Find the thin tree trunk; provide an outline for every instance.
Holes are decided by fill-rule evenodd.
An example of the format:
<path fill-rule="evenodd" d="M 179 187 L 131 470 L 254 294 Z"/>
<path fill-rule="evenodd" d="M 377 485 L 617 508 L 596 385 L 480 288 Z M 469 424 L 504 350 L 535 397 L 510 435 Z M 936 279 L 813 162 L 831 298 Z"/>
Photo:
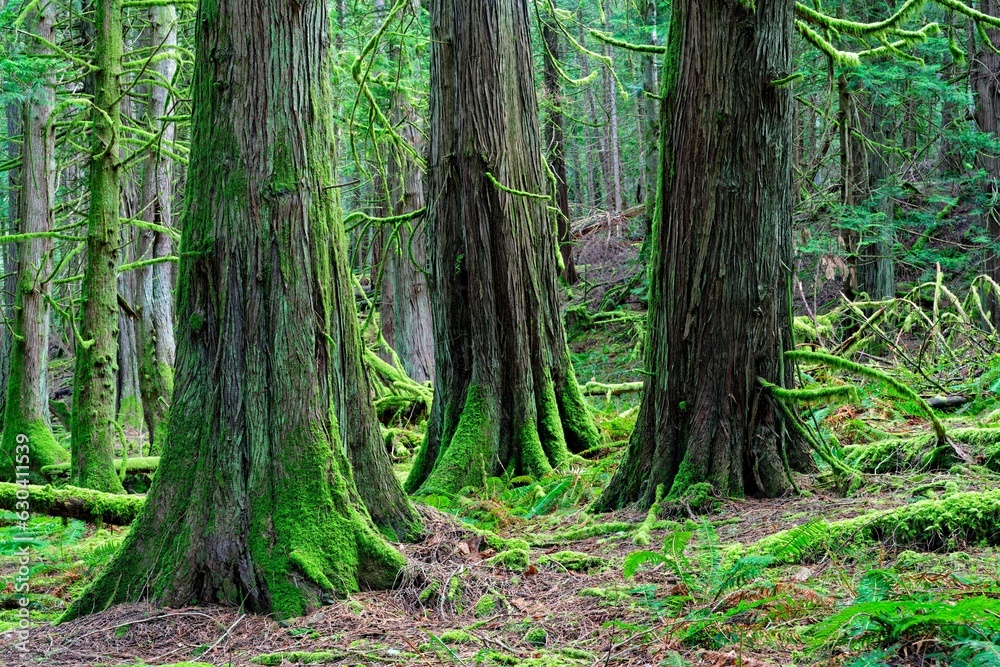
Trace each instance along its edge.
<path fill-rule="evenodd" d="M 119 441 L 116 426 L 116 400 L 118 335 L 117 271 L 120 236 L 120 126 L 121 72 L 123 49 L 122 16 L 122 0 L 95 0 L 94 84 L 93 143 L 90 164 L 90 205 L 87 235 L 87 261 L 82 284 L 83 310 L 76 347 L 71 434 L 71 485 L 118 493 L 124 491 L 113 465 L 115 445 Z"/>
<path fill-rule="evenodd" d="M 791 93 L 771 83 L 792 72 L 792 3 L 787 0 L 757 0 L 753 7 L 728 0 L 678 0 L 674 1 L 663 87 L 660 197 L 663 204 L 654 225 L 654 258 L 644 398 L 625 458 L 597 505 L 604 510 L 639 501 L 649 506 L 661 484 L 669 497 L 679 498 L 695 483 L 709 482 L 722 494 L 780 496 L 792 488 L 783 460 L 786 449 L 792 462 L 807 460 L 808 454 L 797 440 L 787 440 L 782 415 L 757 378 L 787 387 L 792 369 L 783 356 L 790 347 L 791 184 Z"/>
<path fill-rule="evenodd" d="M 140 388 L 137 334 L 137 322 L 134 316 L 137 299 L 137 282 L 134 270 L 118 274 L 118 294 L 128 307 L 118 309 L 118 335 L 116 405 L 117 418 L 120 426 L 132 430 L 139 430 L 143 422 Z M 121 219 L 132 219 L 139 214 L 141 203 L 134 173 L 130 171 L 122 174 L 121 189 Z M 122 265 L 137 260 L 137 230 L 129 224 L 121 229 L 120 251 L 119 258 Z M 122 100 L 122 114 L 127 117 L 135 117 L 132 97 L 126 95 Z M 129 153 L 124 146 L 121 153 L 123 160 Z"/>
<path fill-rule="evenodd" d="M 542 24 L 542 33 L 546 47 L 544 81 L 550 107 L 545 117 L 545 141 L 549 164 L 555 178 L 556 212 L 557 237 L 561 259 L 561 277 L 569 284 L 574 284 L 578 278 L 573 258 L 573 247 L 570 235 L 570 220 L 566 157 L 565 124 L 562 108 L 566 101 L 563 95 L 556 63 L 560 60 L 562 53 L 557 29 L 547 22 Z"/>
<path fill-rule="evenodd" d="M 139 256 L 144 260 L 161 260 L 160 263 L 143 266 L 136 271 L 139 357 L 139 380 L 143 414 L 150 440 L 150 454 L 159 454 L 166 434 L 166 420 L 173 389 L 173 371 L 175 352 L 172 285 L 173 281 L 173 263 L 164 260 L 172 255 L 172 241 L 168 232 L 142 229 L 139 238 Z M 172 160 L 168 155 L 153 148 L 149 152 L 143 167 L 141 198 L 143 220 L 167 229 L 173 226 L 172 205 Z M 169 53 L 177 44 L 177 14 L 173 5 L 162 5 L 149 8 L 149 44 L 162 46 L 165 56 L 151 66 L 163 81 L 172 81 L 177 69 L 177 62 Z M 167 114 L 170 94 L 166 87 L 152 83 L 146 105 L 146 122 L 149 132 L 160 133 L 164 145 L 172 142 L 175 135 L 175 124 L 159 119 Z"/>
<path fill-rule="evenodd" d="M 17 285 L 18 243 L 5 243 L 3 247 L 3 268 L 5 277 L 2 284 L 3 293 L 0 302 L 2 308 L 3 324 L 0 334 L 0 419 L 4 413 L 6 402 L 6 388 L 8 384 L 12 338 L 10 330 L 13 318 L 13 309 Z M 6 177 L 8 216 L 4 230 L 5 235 L 18 232 L 20 215 L 19 206 L 21 169 L 16 167 L 9 170 Z M 16 160 L 20 155 L 20 148 L 13 138 L 22 134 L 21 121 L 21 105 L 9 102 L 6 106 L 6 125 L 8 137 L 7 154 L 8 160 Z"/>
<path fill-rule="evenodd" d="M 655 57 L 650 52 L 642 55 L 643 89 L 642 101 L 643 119 L 642 142 L 645 160 L 643 193 L 645 205 L 646 227 L 644 239 L 650 235 L 655 208 L 659 162 L 659 80 Z M 657 8 L 658 0 L 642 0 L 641 11 L 644 25 L 649 32 L 649 44 L 658 45 L 657 24 Z"/>
<path fill-rule="evenodd" d="M 609 197 L 608 205 L 616 214 L 623 209 L 621 162 L 619 139 L 618 104 L 617 86 L 612 72 L 613 64 L 606 64 L 602 70 L 604 84 L 604 97 L 605 105 L 608 115 L 608 125 L 605 139 L 607 148 L 608 180 L 607 190 Z M 606 44 L 602 46 L 604 55 L 613 63 L 613 52 L 610 46 Z M 605 31 L 609 31 L 610 27 L 606 20 L 604 26 Z"/>
<path fill-rule="evenodd" d="M 223 603 L 284 618 L 305 613 L 333 595 L 392 585 L 405 560 L 379 536 L 362 507 L 355 481 L 381 491 L 380 483 L 347 462 L 337 428 L 354 428 L 337 406 L 351 401 L 379 433 L 361 363 L 361 349 L 335 180 L 335 154 L 330 77 L 330 24 L 325 0 L 218 1 L 198 13 L 192 151 L 181 263 L 179 271 L 176 388 L 164 450 L 146 505 L 116 558 L 67 613 L 67 618 L 105 608 L 108 603 L 149 598 L 160 604 Z"/>
<path fill-rule="evenodd" d="M 433 0 L 432 4 L 431 109 L 428 191 L 435 193 L 428 213 L 432 246 L 432 300 L 435 340 L 435 397 L 427 433 L 406 483 L 408 491 L 458 490 L 467 485 L 482 485 L 487 477 L 510 472 L 538 477 L 567 461 L 568 449 L 576 451 L 598 444 L 599 436 L 580 392 L 569 359 L 558 302 L 555 239 L 545 208 L 548 200 L 533 76 L 527 0 Z"/>
<path fill-rule="evenodd" d="M 422 221 L 404 223 L 383 250 L 386 254 L 385 278 L 391 285 L 392 296 L 391 301 L 393 328 L 389 342 L 398 354 L 408 375 L 418 382 L 430 381 L 434 376 L 434 352 L 433 327 L 427 275 L 427 249 L 428 239 Z M 416 160 L 401 150 L 393 148 L 389 157 L 389 179 L 392 215 L 398 216 L 419 210 L 425 205 L 421 170 Z M 394 94 L 393 109 L 393 122 L 403 140 L 417 151 L 422 152 L 417 115 L 404 90 L 399 90 Z M 382 310 L 387 310 L 385 302 Z"/>
<path fill-rule="evenodd" d="M 0 479 L 15 479 L 15 463 L 24 463 L 18 455 L 23 452 L 18 445 L 27 445 L 31 477 L 40 482 L 45 479 L 39 472 L 41 467 L 65 461 L 68 455 L 53 437 L 49 422 L 48 389 L 49 296 L 50 291 L 51 255 L 54 244 L 51 237 L 42 236 L 20 241 L 16 299 L 12 325 L 12 339 L 2 442 L 0 446 Z M 24 104 L 20 205 L 20 232 L 26 234 L 47 233 L 53 228 L 55 192 L 55 129 L 50 120 L 55 102 L 54 77 L 48 76 Z M 54 42 L 55 3 L 42 1 L 34 12 L 32 33 L 41 39 L 32 42 L 32 53 L 40 58 L 50 55 L 47 44 Z"/>

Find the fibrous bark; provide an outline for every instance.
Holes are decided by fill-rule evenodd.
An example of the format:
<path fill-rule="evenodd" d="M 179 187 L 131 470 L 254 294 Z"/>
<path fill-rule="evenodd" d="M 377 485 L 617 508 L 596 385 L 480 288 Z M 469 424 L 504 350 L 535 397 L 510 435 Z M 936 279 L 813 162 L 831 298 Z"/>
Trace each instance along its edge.
<path fill-rule="evenodd" d="M 141 267 L 136 271 L 138 320 L 139 380 L 143 416 L 149 436 L 151 454 L 159 454 L 165 435 L 166 419 L 172 395 L 175 352 L 173 325 L 173 262 L 162 262 Z M 154 146 L 149 152 L 143 167 L 141 194 L 143 220 L 163 228 L 172 227 L 172 159 Z M 177 43 L 177 14 L 172 4 L 149 8 L 149 44 L 162 46 L 165 55 L 151 65 L 161 81 L 172 82 L 178 64 L 169 52 Z M 166 86 L 151 82 L 146 106 L 146 121 L 149 131 L 160 134 L 163 143 L 173 142 L 175 133 L 174 122 L 160 120 L 168 113 L 167 105 L 170 95 Z M 166 231 L 147 228 L 140 231 L 138 255 L 144 260 L 162 260 L 172 255 L 172 240 Z"/>
<path fill-rule="evenodd" d="M 534 89 L 528 7 L 525 0 L 433 0 L 432 5 L 431 114 L 428 189 L 431 193 L 429 231 L 432 242 L 432 301 L 435 341 L 435 398 L 427 434 L 406 484 L 408 491 L 455 491 L 508 471 L 540 476 L 566 460 L 568 450 L 578 451 L 597 444 L 598 434 L 575 381 L 561 320 L 556 283 L 556 240 L 546 211 L 548 186 L 543 166 L 536 96 Z"/>
<path fill-rule="evenodd" d="M 544 80 L 549 107 L 545 119 L 544 138 L 549 165 L 555 180 L 555 211 L 557 235 L 561 259 L 560 276 L 570 285 L 576 283 L 578 278 L 573 258 L 573 247 L 570 231 L 569 195 L 567 177 L 566 148 L 563 107 L 566 102 L 562 89 L 557 64 L 562 56 L 558 30 L 548 22 L 542 25 L 542 33 L 545 44 L 545 61 Z"/>
<path fill-rule="evenodd" d="M 975 92 L 975 118 L 980 131 L 996 136 L 1000 134 L 1000 56 L 987 44 L 979 39 L 972 68 L 973 87 Z M 984 226 L 989 237 L 995 241 L 1000 239 L 1000 215 L 996 201 L 1000 196 L 1000 158 L 981 152 L 978 158 L 979 166 L 988 174 L 990 193 L 994 201 L 985 209 Z M 1000 281 L 1000 254 L 988 249 L 985 268 L 986 273 L 996 281 Z M 979 0 L 979 11 L 992 16 L 1000 15 L 1000 3 L 996 0 Z M 993 326 L 1000 328 L 1000 300 L 991 294 L 988 303 Z M 987 27 L 985 32 L 995 47 L 1000 44 L 1000 31 Z"/>
<path fill-rule="evenodd" d="M 20 241 L 16 292 L 11 331 L 10 362 L 0 455 L 0 479 L 14 480 L 17 445 L 24 443 L 29 447 L 28 465 L 33 479 L 42 481 L 40 468 L 66 460 L 68 454 L 53 436 L 49 422 L 48 375 L 49 304 L 52 238 L 44 235 L 51 230 L 55 197 L 55 129 L 50 120 L 55 101 L 54 79 L 50 77 L 35 89 L 24 105 L 20 205 L 20 233 L 25 234 L 43 234 Z M 54 40 L 55 4 L 44 1 L 33 12 L 32 31 L 40 38 L 32 47 L 36 55 L 43 57 L 49 54 L 46 44 Z"/>
<path fill-rule="evenodd" d="M 354 485 L 377 486 L 348 464 L 338 429 L 358 426 L 343 415 L 343 395 L 372 410 L 363 368 L 334 172 L 329 14 L 325 0 L 243 2 L 239 0 L 202 2 L 196 34 L 192 149 L 178 281 L 177 363 L 170 425 L 159 466 L 145 506 L 114 561 L 66 613 L 71 618 L 115 602 L 148 598 L 162 604 L 223 603 L 280 616 L 301 615 L 330 595 L 392 585 L 404 561 L 376 532 Z"/>
<path fill-rule="evenodd" d="M 122 60 L 123 55 L 122 0 L 95 0 L 94 81 L 93 145 L 90 160 L 90 202 L 86 243 L 87 261 L 82 283 L 83 310 L 79 328 L 80 338 L 75 341 L 75 363 L 71 434 L 71 483 L 76 486 L 121 494 L 124 490 L 113 468 L 115 446 L 119 441 L 116 424 L 116 401 L 118 334 L 118 306 L 117 271 L 121 228 L 120 219 L 120 148 L 119 144 Z"/>
<path fill-rule="evenodd" d="M 791 488 L 783 458 L 806 460 L 803 444 L 786 436 L 782 415 L 757 378 L 785 387 L 792 371 L 782 354 L 791 347 L 789 272 L 791 253 L 792 178 L 791 92 L 772 83 L 792 72 L 792 3 L 787 0 L 759 0 L 752 4 L 727 0 L 678 0 L 674 4 L 663 77 L 660 198 L 662 203 L 654 224 L 646 388 L 637 423 L 621 466 L 597 503 L 604 510 L 638 501 L 648 506 L 654 501 L 656 488 L 663 483 L 669 497 L 679 497 L 694 483 L 709 482 L 723 494 L 779 496 Z"/>

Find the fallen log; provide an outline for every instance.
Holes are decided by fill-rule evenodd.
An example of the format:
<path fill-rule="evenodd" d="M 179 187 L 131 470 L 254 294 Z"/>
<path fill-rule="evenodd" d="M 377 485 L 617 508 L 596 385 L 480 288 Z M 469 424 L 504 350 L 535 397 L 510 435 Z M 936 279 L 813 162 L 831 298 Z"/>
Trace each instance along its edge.
<path fill-rule="evenodd" d="M 591 380 L 580 387 L 581 393 L 586 396 L 615 396 L 630 393 L 638 393 L 642 391 L 644 386 L 644 382 L 630 382 L 618 384 L 607 384 Z"/>
<path fill-rule="evenodd" d="M 23 506 L 19 507 L 17 503 L 27 501 L 29 514 L 43 514 L 51 516 L 77 519 L 92 523 L 99 523 L 124 526 L 132 523 L 145 503 L 145 497 L 137 495 L 118 495 L 74 487 L 54 488 L 50 486 L 22 485 L 11 483 L 0 483 L 0 509 L 7 510 L 20 514 Z M 28 498 L 24 498 L 26 490 Z"/>
<path fill-rule="evenodd" d="M 126 465 L 126 474 L 148 474 L 156 471 L 159 461 L 159 457 L 138 457 L 128 459 Z M 59 477 L 68 477 L 70 473 L 70 463 L 63 463 L 41 467 L 42 474 L 50 478 Z M 120 473 L 121 467 L 122 459 L 114 459 L 115 470 Z"/>

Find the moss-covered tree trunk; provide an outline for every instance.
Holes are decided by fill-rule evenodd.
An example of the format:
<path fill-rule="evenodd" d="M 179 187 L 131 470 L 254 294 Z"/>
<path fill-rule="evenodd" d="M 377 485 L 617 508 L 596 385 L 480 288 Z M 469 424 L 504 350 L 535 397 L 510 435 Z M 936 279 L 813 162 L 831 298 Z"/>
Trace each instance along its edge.
<path fill-rule="evenodd" d="M 143 220 L 163 229 L 146 228 L 140 231 L 138 248 L 141 260 L 162 260 L 158 263 L 143 266 L 136 270 L 137 290 L 136 308 L 138 315 L 139 379 L 143 416 L 149 436 L 151 454 L 160 454 L 165 433 L 167 415 L 172 395 L 175 348 L 173 325 L 173 263 L 164 260 L 172 255 L 172 241 L 166 229 L 172 227 L 172 161 L 169 156 L 152 147 L 143 165 L 141 196 Z M 177 12 L 171 4 L 149 8 L 149 44 L 160 45 L 164 55 L 151 65 L 160 82 L 172 81 L 178 65 L 171 52 L 177 45 Z M 149 131 L 160 134 L 165 145 L 173 142 L 176 128 L 172 122 L 160 120 L 166 115 L 170 94 L 166 86 L 151 83 L 146 104 L 146 123 Z"/>
<path fill-rule="evenodd" d="M 791 368 L 782 355 L 790 346 L 790 293 L 792 185 L 791 90 L 771 83 L 792 73 L 792 0 L 758 0 L 753 4 L 731 0 L 678 0 L 674 4 L 664 68 L 660 192 L 661 203 L 653 231 L 653 262 L 646 366 L 648 374 L 640 413 L 623 462 L 597 504 L 604 510 L 638 501 L 649 505 L 661 483 L 674 498 L 696 483 L 709 482 L 722 494 L 780 496 L 792 488 L 782 460 L 787 446 L 793 462 L 804 453 L 798 440 L 789 440 L 780 413 L 757 378 L 783 386 L 790 380 Z"/>
<path fill-rule="evenodd" d="M 93 142 L 90 163 L 90 202 L 86 245 L 87 261 L 82 283 L 83 304 L 79 327 L 79 337 L 75 342 L 75 362 L 71 434 L 71 485 L 110 492 L 124 492 L 113 466 L 115 445 L 118 441 L 116 422 L 116 401 L 118 334 L 117 270 L 120 240 L 120 149 L 119 138 L 123 44 L 122 21 L 122 0 L 95 0 L 94 5 L 94 83 Z"/>
<path fill-rule="evenodd" d="M 578 277 L 573 258 L 573 248 L 570 230 L 570 219 L 566 153 L 565 126 L 563 107 L 566 103 L 557 66 L 562 57 L 562 52 L 558 29 L 549 22 L 556 19 L 549 17 L 542 27 L 542 34 L 545 45 L 544 62 L 544 80 L 548 106 L 545 116 L 544 139 L 547 157 L 555 182 L 555 212 L 557 236 L 561 258 L 560 276 L 569 284 L 577 283 Z"/>
<path fill-rule="evenodd" d="M 35 235 L 20 242 L 16 293 L 11 332 L 10 362 L 0 455 L 0 479 L 11 480 L 15 478 L 15 455 L 19 444 L 28 444 L 31 476 L 41 482 L 40 468 L 67 460 L 68 454 L 56 441 L 49 426 L 48 377 L 49 305 L 46 299 L 50 292 L 52 238 L 44 235 L 52 229 L 55 188 L 55 129 L 50 120 L 55 101 L 54 80 L 50 77 L 34 89 L 24 104 L 21 175 L 22 185 L 19 200 L 21 233 Z M 32 41 L 32 51 L 39 57 L 50 55 L 46 43 L 54 42 L 55 4 L 43 1 L 32 12 L 31 31 L 40 39 Z"/>
<path fill-rule="evenodd" d="M 984 33 L 992 42 L 992 47 L 979 38 L 972 67 L 972 86 L 975 93 L 975 118 L 980 131 L 1000 137 L 1000 56 L 992 49 L 1000 46 L 1000 30 L 987 28 Z M 978 158 L 979 166 L 988 174 L 990 203 L 984 210 L 984 226 L 989 237 L 996 242 L 1000 239 L 1000 166 L 1000 159 L 982 151 Z M 988 249 L 985 265 L 985 272 L 996 281 L 1000 283 L 1000 253 Z M 1000 300 L 991 293 L 988 303 L 993 326 L 1000 328 Z M 994 17 L 1000 15 L 1000 2 L 996 0 L 979 0 L 979 10 Z"/>
<path fill-rule="evenodd" d="M 383 317 L 393 325 L 388 341 L 398 354 L 408 375 L 419 383 L 433 379 L 434 363 L 433 330 L 428 281 L 426 273 L 428 240 L 425 226 L 419 220 L 403 224 L 382 248 L 385 254 L 384 281 L 387 288 L 391 285 L 392 295 L 383 308 Z M 414 157 L 394 146 L 389 152 L 388 181 L 390 200 L 390 213 L 397 216 L 417 211 L 425 206 L 421 168 Z M 424 142 L 421 138 L 418 116 L 409 98 L 409 92 L 398 86 L 393 94 L 392 120 L 401 138 L 416 151 L 423 152 Z M 394 41 L 390 57 L 395 62 L 417 58 L 412 50 Z M 419 12 L 419 1 L 412 4 L 414 12 Z"/>
<path fill-rule="evenodd" d="M 338 430 L 353 427 L 338 415 L 336 392 L 347 390 L 367 403 L 367 386 L 356 384 L 361 355 L 334 174 L 329 14 L 325 0 L 243 2 L 239 0 L 207 0 L 201 3 L 196 34 L 192 151 L 179 273 L 176 384 L 163 455 L 144 509 L 113 563 L 68 611 L 68 618 L 120 601 L 148 598 L 167 605 L 220 602 L 285 617 L 304 613 L 330 595 L 392 585 L 404 561 L 376 531 L 359 498 Z"/>
<path fill-rule="evenodd" d="M 426 438 L 406 483 L 409 491 L 455 490 L 483 483 L 486 477 L 506 473 L 542 475 L 566 460 L 568 451 L 583 449 L 598 443 L 596 428 L 578 389 L 565 340 L 557 294 L 556 239 L 546 210 L 549 188 L 542 161 L 536 94 L 534 88 L 528 7 L 526 0 L 435 0 L 429 5 L 432 19 L 431 108 L 428 189 L 432 194 L 429 213 L 435 353 L 435 397 Z"/>

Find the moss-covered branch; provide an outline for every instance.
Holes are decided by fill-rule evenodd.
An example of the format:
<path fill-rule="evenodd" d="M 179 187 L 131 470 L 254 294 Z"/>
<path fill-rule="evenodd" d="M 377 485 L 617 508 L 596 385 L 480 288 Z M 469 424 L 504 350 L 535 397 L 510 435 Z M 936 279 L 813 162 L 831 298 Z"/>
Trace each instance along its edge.
<path fill-rule="evenodd" d="M 127 459 L 126 464 L 126 474 L 146 474 L 155 472 L 160 461 L 160 457 L 140 457 Z M 45 475 L 51 478 L 56 477 L 67 477 L 70 473 L 70 463 L 64 463 L 45 466 L 40 471 Z M 122 463 L 122 459 L 116 459 L 114 462 L 115 471 L 120 473 Z"/>
<path fill-rule="evenodd" d="M 120 495 L 73 487 L 67 487 L 56 489 L 50 486 L 41 486 L 29 485 L 25 487 L 14 483 L 0 483 L 0 509 L 13 511 L 18 510 L 18 491 L 27 489 L 31 513 L 78 519 L 92 523 L 101 522 L 112 525 L 129 525 L 135 519 L 145 502 L 145 497 L 136 495 Z"/>

